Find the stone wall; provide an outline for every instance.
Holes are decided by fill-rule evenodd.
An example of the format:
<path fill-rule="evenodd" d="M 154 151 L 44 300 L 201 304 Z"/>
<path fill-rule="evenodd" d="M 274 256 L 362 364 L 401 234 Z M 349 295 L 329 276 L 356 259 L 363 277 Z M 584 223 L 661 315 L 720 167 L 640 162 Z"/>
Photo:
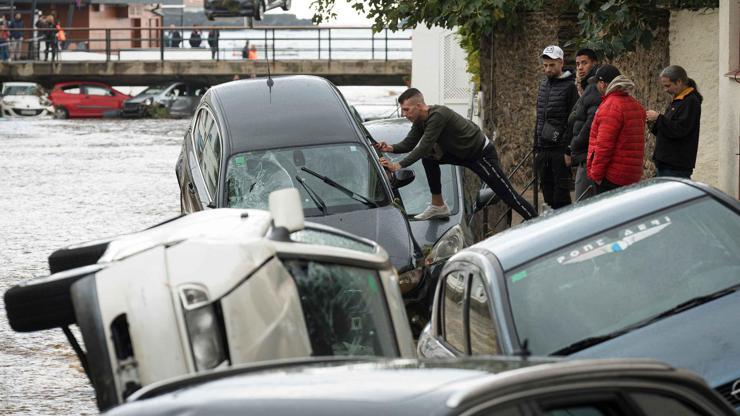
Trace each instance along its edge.
<path fill-rule="evenodd" d="M 495 137 L 503 170 L 508 172 L 532 150 L 536 112 L 535 108 L 538 86 L 543 77 L 540 59 L 541 50 L 549 44 L 563 45 L 573 38 L 577 29 L 575 15 L 571 14 L 553 15 L 541 13 L 532 13 L 527 16 L 523 28 L 515 33 L 497 34 L 481 41 L 481 86 L 484 97 L 484 128 L 490 137 Z M 650 49 L 646 50 L 642 48 L 615 59 L 613 63 L 637 84 L 636 97 L 646 108 L 664 109 L 668 99 L 657 81 L 658 74 L 669 63 L 668 30 L 664 29 L 659 31 Z M 646 130 L 645 177 L 653 176 L 653 165 L 649 161 L 654 145 L 654 140 Z M 527 162 L 522 172 L 514 176 L 513 180 L 520 188 L 532 178 L 531 162 Z M 567 66 L 573 66 L 575 48 L 565 48 Z M 664 27 L 668 26 L 667 15 Z"/>

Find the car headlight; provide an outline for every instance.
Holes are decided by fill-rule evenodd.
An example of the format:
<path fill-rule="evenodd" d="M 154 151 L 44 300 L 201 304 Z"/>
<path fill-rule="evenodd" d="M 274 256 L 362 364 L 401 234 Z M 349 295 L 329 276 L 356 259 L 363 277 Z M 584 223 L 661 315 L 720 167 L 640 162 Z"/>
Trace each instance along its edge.
<path fill-rule="evenodd" d="M 148 98 L 144 100 L 143 104 L 146 106 L 151 106 L 153 102 L 153 100 L 152 98 Z"/>
<path fill-rule="evenodd" d="M 408 292 L 417 286 L 421 280 L 423 276 L 423 268 L 417 268 L 404 272 L 399 275 L 399 284 L 402 295 Z"/>
<path fill-rule="evenodd" d="M 449 230 L 436 242 L 425 261 L 427 265 L 435 263 L 440 260 L 444 260 L 452 256 L 464 248 L 465 244 L 464 234 L 460 225 L 456 225 Z"/>
<path fill-rule="evenodd" d="M 191 285 L 180 289 L 181 302 L 184 309 L 184 317 L 196 370 L 203 370 L 215 368 L 227 359 L 222 328 L 215 304 L 209 301 L 207 292 L 202 288 Z"/>

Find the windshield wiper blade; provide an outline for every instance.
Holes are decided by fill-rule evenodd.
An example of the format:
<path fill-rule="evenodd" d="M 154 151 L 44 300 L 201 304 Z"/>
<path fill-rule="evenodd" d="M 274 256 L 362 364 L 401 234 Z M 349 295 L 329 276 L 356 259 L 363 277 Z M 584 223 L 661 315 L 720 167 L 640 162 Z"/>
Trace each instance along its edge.
<path fill-rule="evenodd" d="M 317 206 L 324 216 L 328 215 L 328 209 L 325 203 L 315 191 L 306 183 L 305 179 L 298 175 L 295 176 L 295 177 L 305 190 L 308 195 L 314 203 Z"/>
<path fill-rule="evenodd" d="M 320 179 L 325 183 L 331 186 L 340 191 L 351 198 L 360 202 L 370 207 L 377 208 L 378 204 L 361 195 L 357 194 L 349 189 L 329 178 L 305 167 L 301 167 L 301 170 L 316 177 L 316 178 Z"/>
<path fill-rule="evenodd" d="M 675 315 L 684 311 L 735 292 L 740 288 L 740 285 L 735 285 L 728 288 L 706 295 L 693 298 L 678 304 L 670 309 L 659 314 L 626 327 L 620 330 L 607 334 L 586 338 L 554 352 L 550 355 L 567 355 L 620 336 L 639 328 L 643 327 L 670 316 Z"/>

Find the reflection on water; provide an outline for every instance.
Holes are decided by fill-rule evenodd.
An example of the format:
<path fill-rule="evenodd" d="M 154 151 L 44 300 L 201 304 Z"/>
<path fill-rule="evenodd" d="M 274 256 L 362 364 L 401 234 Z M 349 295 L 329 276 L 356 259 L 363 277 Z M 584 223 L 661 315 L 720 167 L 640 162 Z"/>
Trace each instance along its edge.
<path fill-rule="evenodd" d="M 0 118 L 0 259 L 0 293 L 22 280 L 48 274 L 46 258 L 52 251 L 66 245 L 142 229 L 179 213 L 179 196 L 174 167 L 188 120 L 72 120 Z M 95 414 L 94 392 L 60 329 L 33 333 L 15 333 L 8 326 L 3 301 L 0 297 L 0 415 L 11 414 L 40 415 Z M 395 87 L 359 88 L 342 89 L 350 103 L 392 103 L 403 89 Z"/>

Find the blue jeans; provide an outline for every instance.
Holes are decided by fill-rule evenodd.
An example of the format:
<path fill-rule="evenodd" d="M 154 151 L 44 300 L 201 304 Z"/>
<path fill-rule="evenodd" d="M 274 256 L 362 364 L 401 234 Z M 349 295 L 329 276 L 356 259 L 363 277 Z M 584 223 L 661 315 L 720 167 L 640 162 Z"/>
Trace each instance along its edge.
<path fill-rule="evenodd" d="M 687 169 L 689 170 L 682 169 L 678 169 L 666 167 L 660 167 L 656 166 L 657 172 L 656 177 L 676 177 L 690 179 L 694 169 Z"/>
<path fill-rule="evenodd" d="M 0 44 L 0 60 L 4 61 L 8 60 L 9 56 L 9 54 L 8 43 L 4 43 Z"/>

